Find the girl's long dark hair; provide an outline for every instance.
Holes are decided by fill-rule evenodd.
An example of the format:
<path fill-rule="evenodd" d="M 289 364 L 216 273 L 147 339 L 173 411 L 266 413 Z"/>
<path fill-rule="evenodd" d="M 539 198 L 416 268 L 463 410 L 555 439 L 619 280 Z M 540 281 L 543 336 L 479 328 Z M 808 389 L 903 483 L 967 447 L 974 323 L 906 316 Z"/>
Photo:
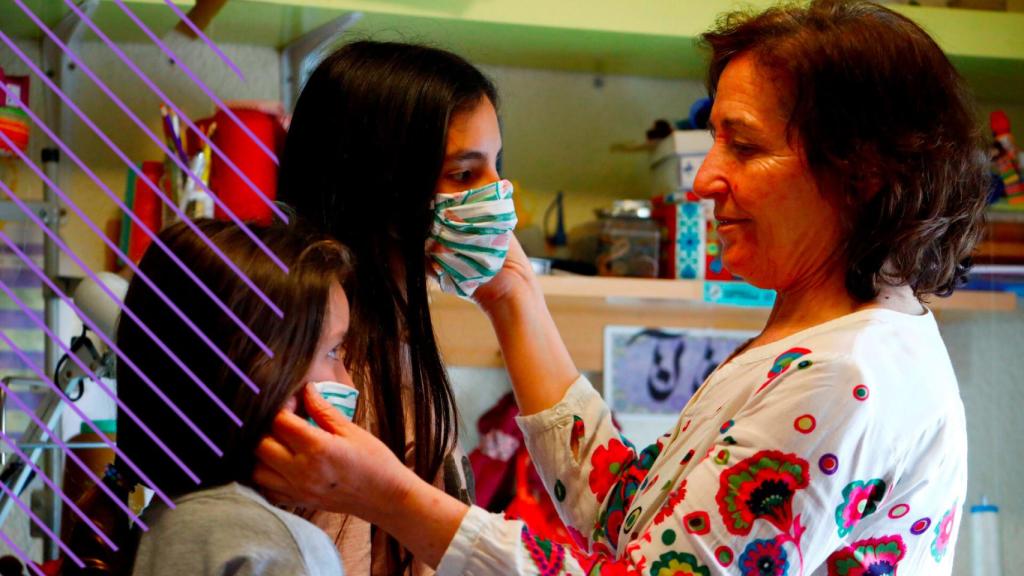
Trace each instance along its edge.
<path fill-rule="evenodd" d="M 118 397 L 201 480 L 197 485 L 123 410 L 118 413 L 118 447 L 170 498 L 235 481 L 251 486 L 256 447 L 285 401 L 298 391 L 318 345 L 332 285 L 338 283 L 351 290 L 349 252 L 333 239 L 292 226 L 252 227 L 257 236 L 289 266 L 289 273 L 282 272 L 236 225 L 219 221 L 199 220 L 196 225 L 284 312 L 281 319 L 185 225 L 178 223 L 161 232 L 160 238 L 274 353 L 273 360 L 222 311 L 163 251 L 151 246 L 138 266 L 260 390 L 257 394 L 240 379 L 149 286 L 137 277 L 131 282 L 123 303 L 164 342 L 244 424 L 238 427 L 162 349 L 129 316 L 121 314 L 116 339 L 123 356 L 118 359 Z M 121 549 L 113 554 L 83 522 L 72 531 L 72 548 L 88 565 L 82 573 L 65 558 L 66 574 L 126 574 L 131 572 L 135 546 L 126 515 L 105 494 L 94 489 L 83 500 L 82 510 L 107 530 Z M 123 359 L 128 358 L 224 452 L 219 458 Z M 107 485 L 126 497 L 136 480 L 120 457 L 114 465 L 125 479 L 105 478 Z"/>
<path fill-rule="evenodd" d="M 447 376 L 435 339 L 428 304 L 425 245 L 431 229 L 433 196 L 444 161 L 448 123 L 454 114 L 473 107 L 486 97 L 497 107 L 497 96 L 493 84 L 477 69 L 458 56 L 442 50 L 408 44 L 361 41 L 345 45 L 326 58 L 312 74 L 298 99 L 282 156 L 278 196 L 308 222 L 329 233 L 352 249 L 357 260 L 359 285 L 346 354 L 376 419 L 376 434 L 401 458 L 407 461 L 407 442 L 414 441 L 410 465 L 419 476 L 432 483 L 457 439 L 456 409 Z M 388 574 L 396 574 L 410 567 L 409 554 L 388 538 Z M 413 439 L 406 437 L 406 402 L 411 401 Z"/>

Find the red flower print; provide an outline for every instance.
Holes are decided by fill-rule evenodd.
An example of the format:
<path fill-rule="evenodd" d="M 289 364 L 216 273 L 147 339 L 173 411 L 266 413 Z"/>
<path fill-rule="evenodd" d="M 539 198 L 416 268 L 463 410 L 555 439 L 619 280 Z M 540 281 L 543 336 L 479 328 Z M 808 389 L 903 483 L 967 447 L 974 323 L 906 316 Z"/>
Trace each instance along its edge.
<path fill-rule="evenodd" d="M 842 494 L 844 499 L 842 503 L 837 507 L 835 516 L 838 527 L 838 536 L 842 538 L 848 535 L 860 520 L 875 512 L 879 504 L 886 494 L 886 483 L 879 478 L 866 481 L 854 481 L 845 487 Z"/>
<path fill-rule="evenodd" d="M 591 458 L 592 469 L 589 476 L 589 485 L 591 490 L 595 495 L 598 501 L 603 502 L 609 491 L 635 457 L 635 453 L 618 439 L 612 438 L 606 446 L 598 446 Z"/>
<path fill-rule="evenodd" d="M 934 531 L 936 536 L 931 546 L 931 553 L 936 562 L 941 562 L 947 550 L 952 533 L 955 519 L 956 505 L 944 514 L 941 520 L 936 526 Z"/>
<path fill-rule="evenodd" d="M 808 487 L 808 463 L 794 454 L 784 454 L 778 451 L 766 450 L 757 453 L 722 472 L 720 479 L 720 486 L 716 499 L 727 530 L 734 535 L 744 536 L 750 533 L 754 521 L 759 518 L 766 520 L 783 532 L 789 533 L 793 523 L 792 510 L 792 500 L 796 491 Z"/>
<path fill-rule="evenodd" d="M 906 549 L 901 537 L 897 535 L 880 537 L 857 541 L 850 546 L 835 552 L 828 559 L 828 576 L 893 576 L 897 574 L 898 564 L 905 554 Z"/>
<path fill-rule="evenodd" d="M 738 566 L 742 576 L 787 576 L 789 565 L 786 552 L 779 538 L 773 539 L 760 539 L 750 542 L 744 550 L 739 559 Z"/>
<path fill-rule="evenodd" d="M 572 540 L 578 548 L 586 550 L 588 546 L 588 542 L 586 538 L 582 533 L 572 526 L 566 526 L 568 532 Z"/>
<path fill-rule="evenodd" d="M 658 525 L 667 518 L 671 516 L 676 506 L 685 499 L 686 493 L 686 480 L 684 479 L 681 485 L 669 495 L 668 499 L 656 515 L 653 521 L 654 525 Z"/>
<path fill-rule="evenodd" d="M 626 513 L 630 508 L 640 486 L 643 482 L 660 453 L 660 445 L 652 444 L 643 450 L 638 457 L 630 460 L 624 465 L 624 470 L 617 481 L 611 489 L 611 494 L 603 512 L 599 518 L 598 530 L 603 532 L 605 537 L 613 548 L 617 548 L 620 530 L 626 517 Z"/>
<path fill-rule="evenodd" d="M 557 576 L 562 573 L 564 565 L 565 550 L 561 545 L 533 535 L 524 524 L 521 533 L 521 540 L 538 570 L 540 576 Z"/>
<path fill-rule="evenodd" d="M 630 566 L 627 560 L 612 561 L 608 560 L 603 560 L 594 565 L 590 572 L 591 575 L 604 576 L 642 576 L 640 572 Z"/>
<path fill-rule="evenodd" d="M 574 461 L 578 464 L 580 460 L 580 444 L 585 434 L 585 428 L 583 420 L 578 416 L 573 416 L 573 423 L 570 440 L 570 446 Z"/>

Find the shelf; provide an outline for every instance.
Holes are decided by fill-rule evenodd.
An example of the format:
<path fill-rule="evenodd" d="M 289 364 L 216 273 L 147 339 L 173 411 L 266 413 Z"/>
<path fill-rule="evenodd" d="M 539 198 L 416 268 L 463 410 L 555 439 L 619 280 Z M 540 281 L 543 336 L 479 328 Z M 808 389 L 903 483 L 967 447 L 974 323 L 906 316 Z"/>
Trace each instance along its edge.
<path fill-rule="evenodd" d="M 577 366 L 586 371 L 602 370 L 604 328 L 609 325 L 657 327 L 696 327 L 729 330 L 760 330 L 768 318 L 768 309 L 710 305 L 703 303 L 704 282 L 696 281 L 550 276 L 542 276 L 540 280 L 549 308 Z M 447 363 L 452 366 L 503 367 L 500 349 L 487 318 L 474 304 L 435 290 L 431 306 L 439 343 Z M 1009 312 L 1017 311 L 1017 298 L 1013 293 L 960 291 L 949 298 L 936 299 L 928 304 L 940 318 L 946 311 Z"/>
<path fill-rule="evenodd" d="M 696 38 L 711 25 L 719 14 L 739 6 L 761 8 L 773 4 L 766 0 L 650 0 L 626 3 L 620 0 L 431 0 L 232 0 L 207 30 L 217 42 L 282 46 L 304 33 L 345 13 L 359 10 L 365 17 L 352 29 L 351 36 L 414 41 L 450 48 L 478 63 L 611 74 L 697 79 L 703 78 L 704 54 L 696 45 Z M 935 37 L 969 81 L 980 98 L 1005 104 L 1024 102 L 1024 14 L 944 8 L 892 6 L 896 10 L 916 20 Z M 117 40 L 145 42 L 145 38 L 110 0 L 103 0 L 95 16 L 100 26 Z M 176 23 L 173 14 L 161 0 L 127 0 L 130 7 L 158 33 L 165 33 Z M 22 37 L 39 37 L 39 32 L 11 1 L 0 2 L 0 20 L 6 33 Z M 50 24 L 55 23 L 66 10 L 58 0 L 24 0 Z"/>

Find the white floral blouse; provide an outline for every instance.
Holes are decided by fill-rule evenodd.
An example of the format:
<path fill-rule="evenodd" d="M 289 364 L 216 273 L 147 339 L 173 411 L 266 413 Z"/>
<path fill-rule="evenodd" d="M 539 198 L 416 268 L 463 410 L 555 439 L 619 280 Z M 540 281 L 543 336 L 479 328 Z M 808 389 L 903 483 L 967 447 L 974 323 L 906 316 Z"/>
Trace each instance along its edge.
<path fill-rule="evenodd" d="M 637 451 L 613 425 L 606 405 L 584 377 L 575 382 L 560 403 L 543 412 L 520 419 L 531 455 L 580 549 L 601 555 L 590 575 L 708 576 L 713 575 L 810 576 L 949 575 L 966 489 L 966 435 L 963 409 L 953 369 L 932 314 L 914 316 L 878 309 L 857 312 L 738 355 L 712 373 L 680 415 L 676 426 L 652 445 Z M 583 574 L 573 551 L 534 537 L 523 525 L 474 507 L 463 521 L 439 567 L 440 575 Z"/>

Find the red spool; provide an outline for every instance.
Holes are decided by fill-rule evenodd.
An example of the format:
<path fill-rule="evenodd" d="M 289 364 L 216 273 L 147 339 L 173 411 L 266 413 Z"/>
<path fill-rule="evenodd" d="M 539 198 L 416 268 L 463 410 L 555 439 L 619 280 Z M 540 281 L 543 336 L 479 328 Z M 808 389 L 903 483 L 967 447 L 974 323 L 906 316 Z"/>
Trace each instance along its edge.
<path fill-rule="evenodd" d="M 276 198 L 277 166 L 272 158 L 229 116 L 219 109 L 214 118 L 217 125 L 212 141 L 250 180 L 271 202 Z M 213 153 L 210 178 L 210 188 L 242 221 L 254 221 L 269 225 L 272 215 L 271 208 L 252 189 L 217 153 Z M 260 110 L 231 107 L 232 111 L 266 148 L 276 152 L 285 135 L 278 116 Z M 215 218 L 229 219 L 219 205 L 215 211 Z"/>

